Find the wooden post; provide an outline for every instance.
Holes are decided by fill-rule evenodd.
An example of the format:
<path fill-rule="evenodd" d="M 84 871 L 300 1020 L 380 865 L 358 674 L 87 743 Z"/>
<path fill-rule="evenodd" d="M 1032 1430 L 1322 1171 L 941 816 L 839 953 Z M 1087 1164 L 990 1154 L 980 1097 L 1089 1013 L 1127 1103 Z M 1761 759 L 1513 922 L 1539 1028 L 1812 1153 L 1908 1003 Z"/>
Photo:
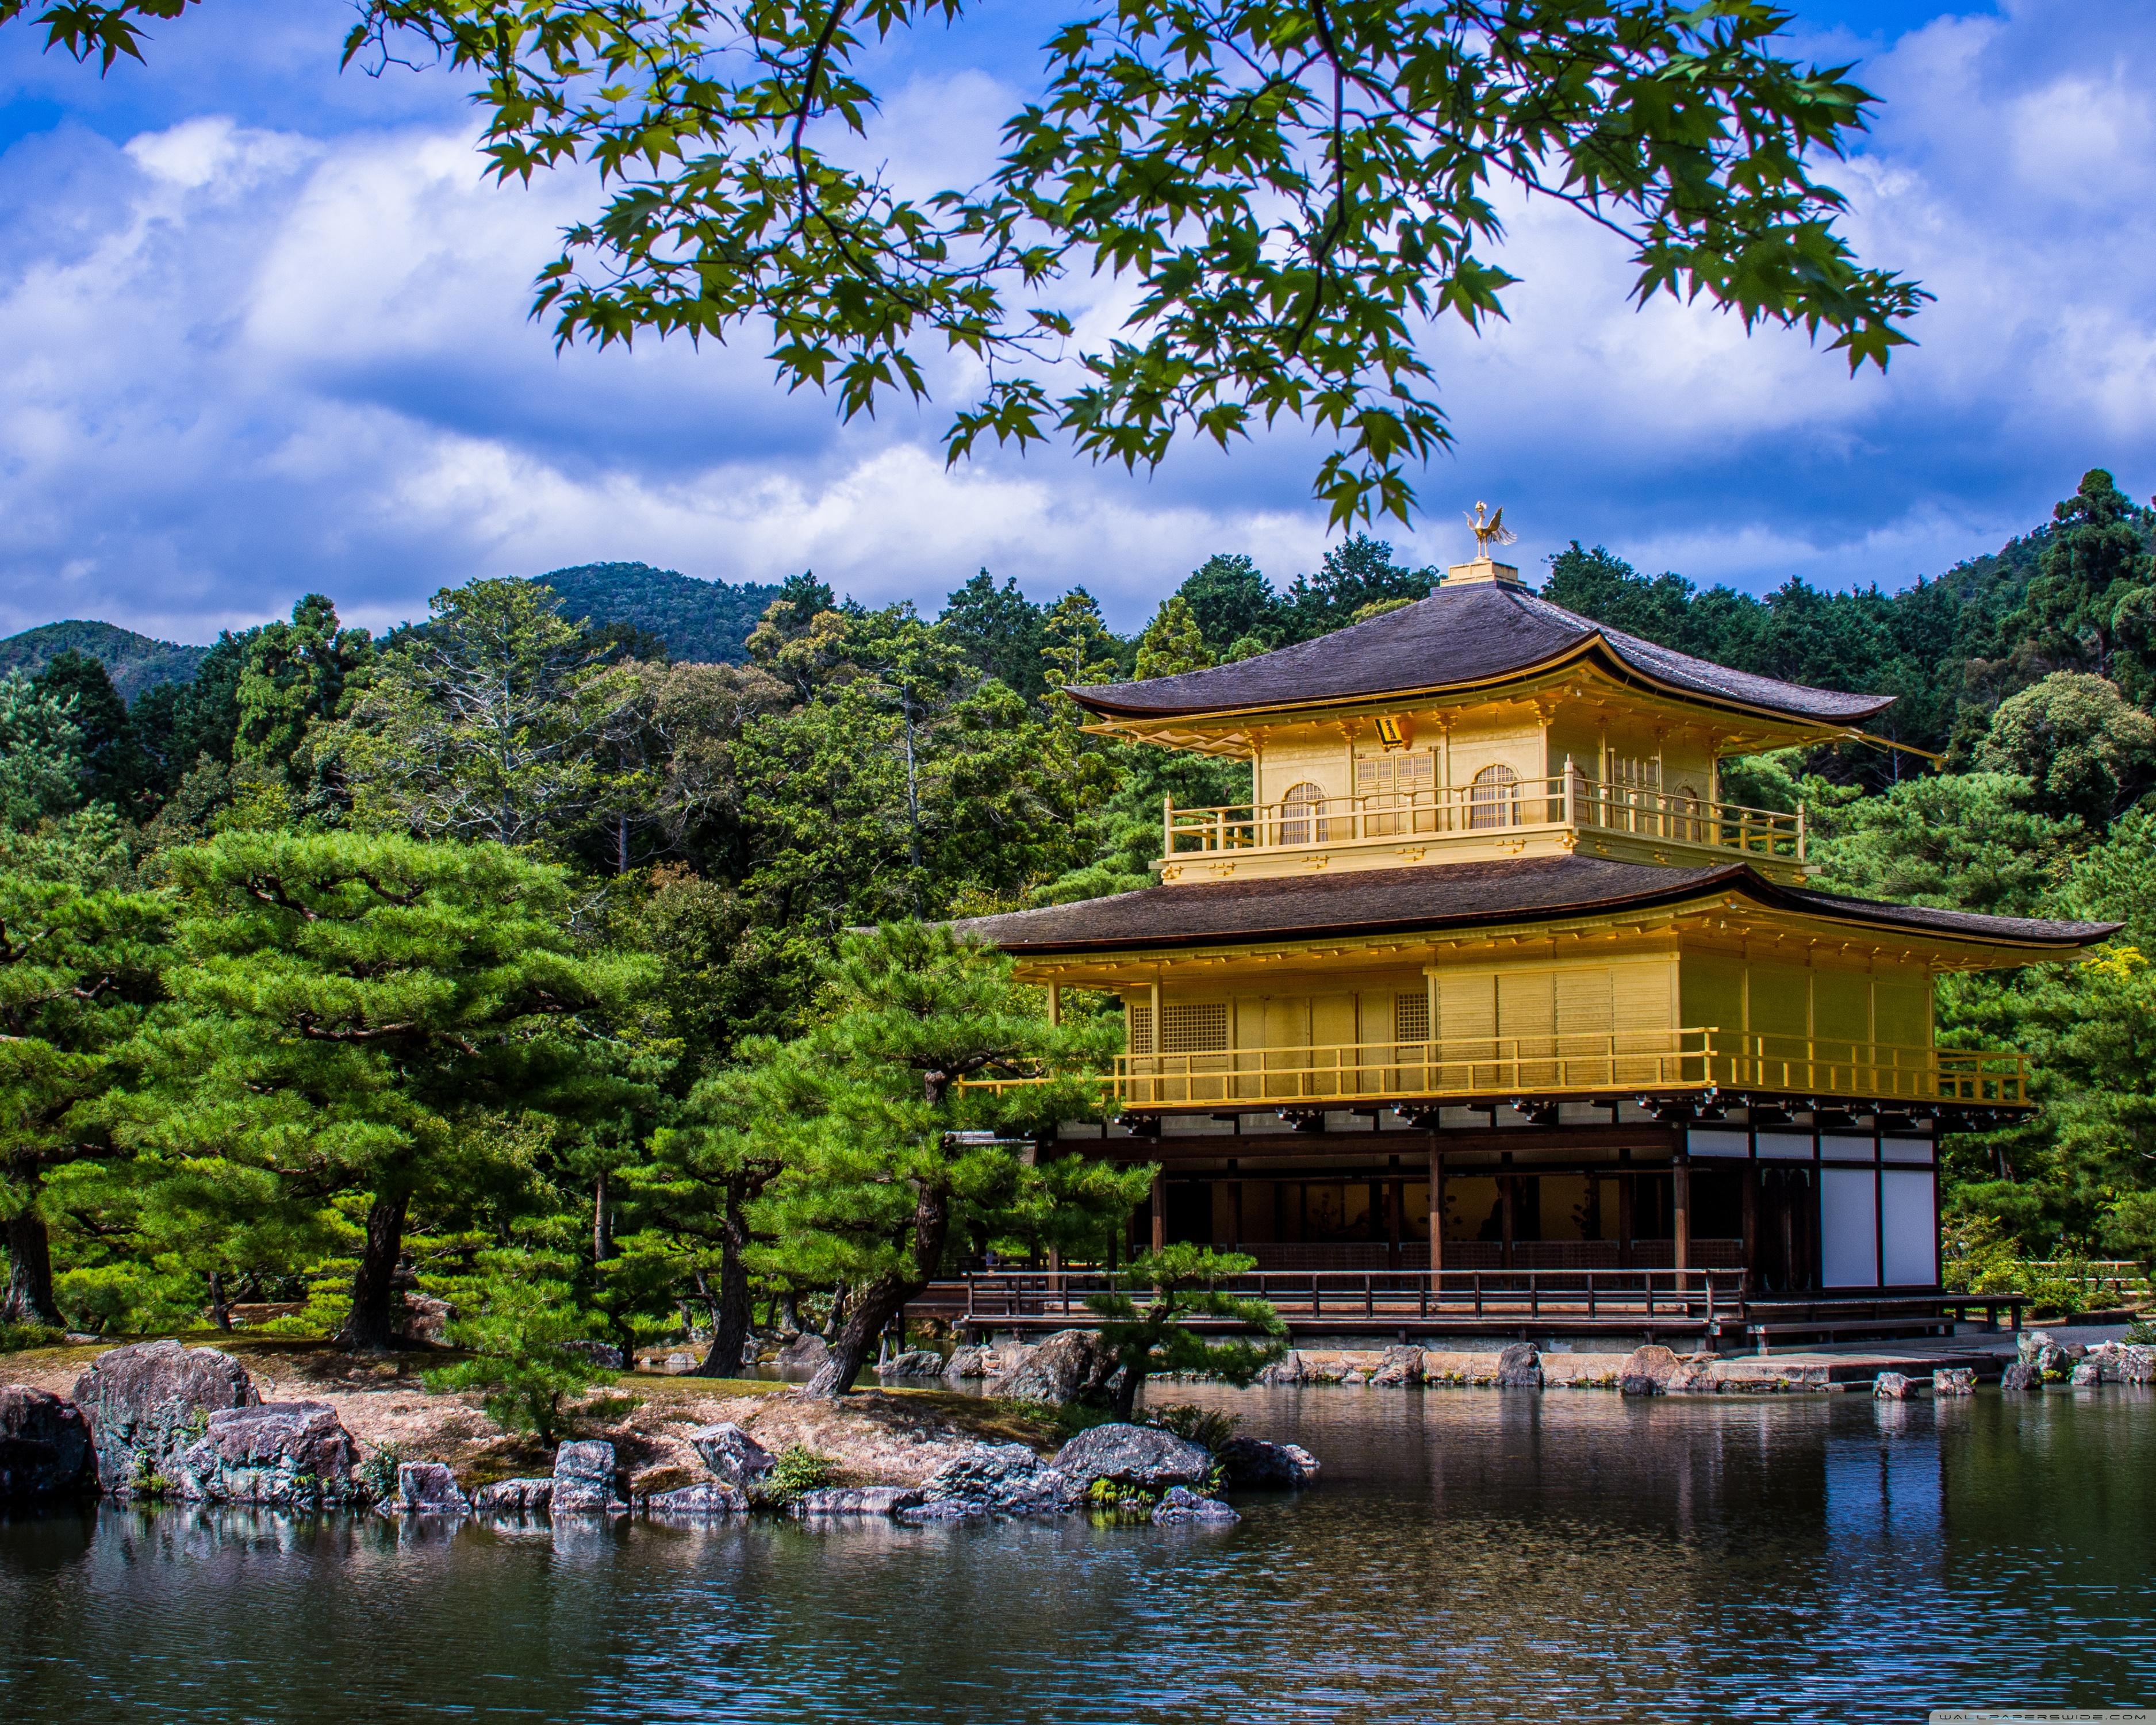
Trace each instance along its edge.
<path fill-rule="evenodd" d="M 1617 1177 L 1619 1265 L 1620 1268 L 1631 1268 L 1635 1232 L 1635 1177 L 1630 1169 L 1622 1166 Z M 1620 1165 L 1630 1162 L 1630 1150 L 1620 1150 L 1619 1153 Z"/>
<path fill-rule="evenodd" d="M 1164 860 L 1172 859 L 1173 853 L 1173 808 L 1172 793 L 1163 793 L 1163 855 Z"/>
<path fill-rule="evenodd" d="M 1062 1020 L 1060 992 L 1060 984 L 1050 983 L 1047 999 L 1050 1024 L 1053 1026 L 1060 1026 Z"/>
<path fill-rule="evenodd" d="M 1691 1204 L 1690 1168 L 1688 1159 L 1681 1154 L 1673 1163 L 1673 1265 L 1678 1270 L 1689 1269 Z"/>
<path fill-rule="evenodd" d="M 1516 1179 L 1508 1171 L 1498 1175 L 1501 1199 L 1502 1223 L 1502 1266 L 1508 1271 L 1514 1266 Z M 1512 1153 L 1506 1152 L 1502 1154 L 1502 1162 L 1509 1168 Z"/>
<path fill-rule="evenodd" d="M 1437 1133 L 1431 1132 L 1429 1154 L 1430 1197 L 1430 1268 L 1434 1271 L 1444 1271 L 1444 1153 L 1437 1147 Z"/>
<path fill-rule="evenodd" d="M 1758 1204 L 1759 1171 L 1757 1164 L 1748 1162 L 1743 1165 L 1742 1219 L 1744 1263 L 1749 1285 L 1757 1287 L 1760 1268 L 1758 1261 Z"/>
<path fill-rule="evenodd" d="M 1244 1182 L 1239 1178 L 1229 1182 L 1231 1245 L 1235 1250 L 1240 1250 L 1244 1237 Z"/>
<path fill-rule="evenodd" d="M 1163 1250 L 1166 1245 L 1165 1182 L 1163 1174 L 1157 1173 L 1153 1180 L 1152 1194 L 1152 1247 L 1157 1252 Z"/>
<path fill-rule="evenodd" d="M 1388 1183 L 1389 1233 L 1388 1268 L 1396 1270 L 1402 1266 L 1404 1195 L 1404 1182 L 1396 1178 Z"/>

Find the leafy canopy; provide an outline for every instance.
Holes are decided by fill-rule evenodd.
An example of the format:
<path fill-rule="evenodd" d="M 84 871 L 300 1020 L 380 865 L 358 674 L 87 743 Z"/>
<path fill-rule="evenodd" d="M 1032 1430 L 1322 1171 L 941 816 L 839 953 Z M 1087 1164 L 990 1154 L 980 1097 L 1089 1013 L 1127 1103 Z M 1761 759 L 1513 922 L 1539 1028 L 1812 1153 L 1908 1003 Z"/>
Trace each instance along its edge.
<path fill-rule="evenodd" d="M 835 392 L 846 417 L 931 391 L 927 367 L 951 352 L 985 370 L 981 395 L 954 413 L 945 441 L 954 462 L 984 436 L 1022 445 L 1062 433 L 1097 460 L 1157 465 L 1179 438 L 1226 443 L 1285 415 L 1336 439 L 1314 482 L 1336 523 L 1411 511 L 1408 470 L 1451 441 L 1419 336 L 1440 319 L 1476 328 L 1503 312 L 1500 199 L 1521 194 L 1566 203 L 1630 249 L 1635 296 L 1704 297 L 1743 319 L 1829 331 L 1851 365 L 1884 364 L 1925 295 L 1910 281 L 1859 263 L 1835 228 L 1845 201 L 1812 172 L 1864 127 L 1873 99 L 1837 69 L 1799 64 L 1772 51 L 1789 13 L 1738 0 L 1125 0 L 1056 28 L 1045 44 L 1041 91 L 1004 122 L 1001 153 L 972 184 L 911 197 L 884 169 L 871 70 L 880 44 L 918 25 L 957 24 L 963 0 L 363 0 L 345 55 L 369 64 L 430 54 L 473 79 L 493 172 L 506 180 L 570 165 L 595 167 L 609 192 L 540 277 L 537 300 L 562 341 L 625 342 L 646 331 L 726 340 L 746 326 L 767 327 L 780 380 Z M 49 43 L 102 62 L 141 53 L 141 19 L 177 17 L 186 0 L 59 0 L 41 15 Z M 1129 308 L 1106 340 L 1077 333 L 1101 276 Z M 0 0 L 3 23 L 28 0 Z"/>

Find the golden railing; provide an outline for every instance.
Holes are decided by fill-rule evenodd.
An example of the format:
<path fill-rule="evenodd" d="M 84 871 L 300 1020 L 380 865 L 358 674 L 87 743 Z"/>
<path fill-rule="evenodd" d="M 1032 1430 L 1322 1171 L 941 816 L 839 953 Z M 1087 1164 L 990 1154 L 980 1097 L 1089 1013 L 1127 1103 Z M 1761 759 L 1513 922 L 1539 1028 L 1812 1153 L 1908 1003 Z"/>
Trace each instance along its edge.
<path fill-rule="evenodd" d="M 1803 862 L 1807 837 L 1804 811 L 1787 814 L 1622 784 L 1598 783 L 1573 772 L 1537 779 L 1301 801 L 1181 809 L 1163 802 L 1163 837 L 1166 858 L 1213 852 L 1269 850 L 1547 829 L 1594 829 Z"/>
<path fill-rule="evenodd" d="M 1717 1089 L 1930 1103 L 1949 1100 L 2019 1105 L 2028 1101 L 2029 1063 L 2018 1050 L 1968 1050 L 1732 1032 L 1701 1027 L 1666 1030 L 1520 1036 L 1124 1055 L 1101 1081 L 1124 1106 L 1137 1108 L 1214 1105 L 1265 1107 L 1312 1101 L 1336 1106 L 1414 1099 L 1589 1096 Z M 981 1087 L 1002 1089 L 1040 1081 L 980 1081 Z"/>

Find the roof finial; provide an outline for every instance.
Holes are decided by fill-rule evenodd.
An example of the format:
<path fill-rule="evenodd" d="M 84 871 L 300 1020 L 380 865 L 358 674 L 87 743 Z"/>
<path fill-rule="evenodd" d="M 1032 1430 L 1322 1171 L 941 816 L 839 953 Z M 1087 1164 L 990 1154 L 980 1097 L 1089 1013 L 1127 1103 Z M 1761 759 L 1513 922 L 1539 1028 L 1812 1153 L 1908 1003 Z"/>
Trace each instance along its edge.
<path fill-rule="evenodd" d="M 1502 506 L 1491 514 L 1486 502 L 1477 501 L 1473 516 L 1466 516 L 1477 542 L 1477 557 L 1479 560 L 1490 560 L 1491 545 L 1507 546 L 1517 542 L 1518 536 L 1502 526 Z"/>

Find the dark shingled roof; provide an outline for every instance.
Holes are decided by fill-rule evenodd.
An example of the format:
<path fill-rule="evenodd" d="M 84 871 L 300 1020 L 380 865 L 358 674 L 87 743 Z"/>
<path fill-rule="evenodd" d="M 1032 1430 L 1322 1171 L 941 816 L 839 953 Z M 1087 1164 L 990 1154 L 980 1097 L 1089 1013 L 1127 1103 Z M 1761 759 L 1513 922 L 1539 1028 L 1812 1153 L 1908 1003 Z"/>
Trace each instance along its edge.
<path fill-rule="evenodd" d="M 1546 601 L 1517 583 L 1492 581 L 1440 588 L 1422 600 L 1347 629 L 1250 660 L 1143 682 L 1073 688 L 1066 691 L 1096 713 L 1111 717 L 1163 717 L 1343 700 L 1486 681 L 1550 661 L 1599 634 L 1618 664 L 1664 685 L 1712 699 L 1824 723 L 1855 723 L 1885 708 L 1894 698 L 1819 690 L 1722 668 L 1593 622 Z"/>
<path fill-rule="evenodd" d="M 2122 925 L 2012 918 L 1879 903 L 1775 885 L 1744 864 L 1685 869 L 1579 857 L 1576 855 L 1169 885 L 1091 901 L 970 920 L 954 925 L 1020 957 L 1436 930 L 1481 924 L 1543 921 L 1691 900 L 1716 890 L 1735 891 L 1763 906 L 1953 937 L 2066 949 L 2105 937 Z"/>

